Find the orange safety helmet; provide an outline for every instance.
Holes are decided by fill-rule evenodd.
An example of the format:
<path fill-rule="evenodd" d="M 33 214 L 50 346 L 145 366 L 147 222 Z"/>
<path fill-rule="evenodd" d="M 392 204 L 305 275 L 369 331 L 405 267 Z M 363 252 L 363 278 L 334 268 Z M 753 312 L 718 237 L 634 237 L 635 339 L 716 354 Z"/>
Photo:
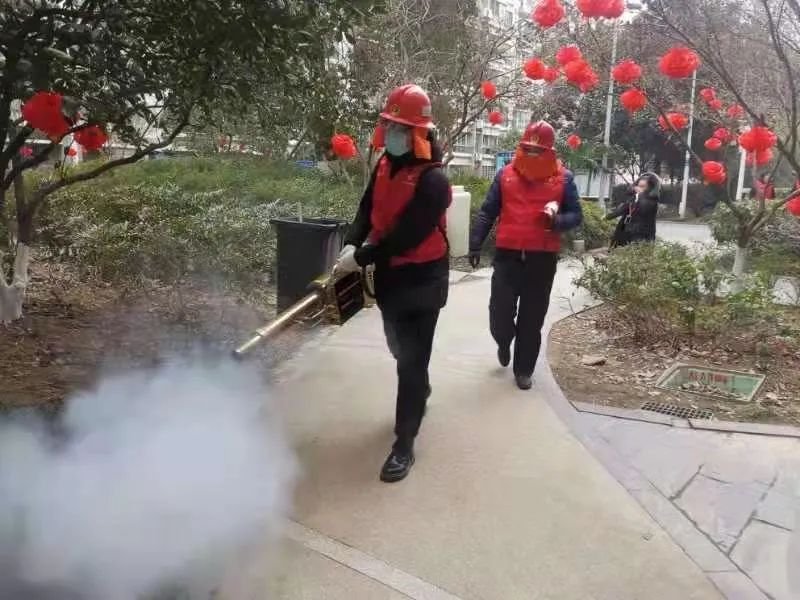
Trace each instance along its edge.
<path fill-rule="evenodd" d="M 380 115 L 382 119 L 408 126 L 429 128 L 433 128 L 431 101 L 426 92 L 418 86 L 413 84 L 407 84 L 395 89 L 389 94 L 384 108 Z"/>
<path fill-rule="evenodd" d="M 555 142 L 555 131 L 551 125 L 545 121 L 539 121 L 528 125 L 520 141 L 520 146 L 536 147 L 548 150 L 552 150 Z"/>

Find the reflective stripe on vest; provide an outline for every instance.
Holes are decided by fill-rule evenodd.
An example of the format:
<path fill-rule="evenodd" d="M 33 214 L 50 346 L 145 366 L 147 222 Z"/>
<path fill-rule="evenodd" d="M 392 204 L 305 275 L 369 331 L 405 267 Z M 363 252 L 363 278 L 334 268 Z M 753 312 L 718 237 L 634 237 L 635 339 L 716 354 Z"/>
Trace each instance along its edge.
<path fill-rule="evenodd" d="M 519 175 L 512 165 L 506 165 L 501 174 L 501 212 L 497 229 L 496 244 L 497 248 L 515 250 L 559 252 L 561 244 L 561 234 L 557 231 L 548 229 L 550 222 L 544 212 L 545 205 L 549 202 L 554 201 L 561 205 L 564 191 L 564 173 L 562 168 L 558 175 L 541 181 L 529 181 Z"/>
<path fill-rule="evenodd" d="M 391 162 L 384 156 L 379 162 L 373 188 L 372 202 L 370 242 L 375 243 L 390 231 L 414 195 L 419 179 L 425 171 L 441 166 L 435 163 L 420 164 L 401 168 L 391 178 Z M 437 228 L 420 244 L 401 256 L 393 257 L 390 264 L 396 266 L 406 264 L 432 262 L 445 256 L 448 251 L 446 235 L 446 215 L 443 215 Z M 449 189 L 448 207 L 452 198 L 452 191 Z"/>

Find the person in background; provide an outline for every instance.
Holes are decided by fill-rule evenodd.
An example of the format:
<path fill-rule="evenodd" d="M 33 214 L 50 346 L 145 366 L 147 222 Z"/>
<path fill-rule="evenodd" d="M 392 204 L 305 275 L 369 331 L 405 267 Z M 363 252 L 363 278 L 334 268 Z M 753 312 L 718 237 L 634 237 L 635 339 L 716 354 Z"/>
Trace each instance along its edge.
<path fill-rule="evenodd" d="M 764 173 L 759 176 L 754 183 L 753 189 L 751 191 L 751 198 L 758 200 L 775 200 L 775 188 L 773 183 L 769 174 Z"/>
<path fill-rule="evenodd" d="M 528 391 L 532 386 L 532 377 L 541 346 L 541 330 L 548 309 L 551 289 L 556 272 L 562 232 L 579 226 L 583 220 L 578 191 L 571 172 L 563 167 L 554 150 L 555 132 L 550 123 L 539 121 L 528 126 L 519 143 L 513 161 L 498 172 L 473 225 L 470 238 L 470 262 L 475 269 L 480 261 L 481 249 L 489 232 L 497 221 L 496 246 L 490 298 L 490 331 L 498 347 L 498 360 L 504 368 L 511 362 L 511 345 L 514 341 L 513 370 L 518 388 Z"/>
<path fill-rule="evenodd" d="M 396 440 L 380 472 L 380 479 L 385 482 L 395 482 L 406 478 L 415 461 L 414 446 L 431 392 L 428 370 L 435 330 L 440 311 L 446 305 L 449 283 L 449 250 L 445 226 L 446 211 L 451 201 L 451 188 L 442 168 L 442 153 L 434 138 L 430 98 L 417 85 L 406 85 L 394 90 L 388 98 L 373 139 L 373 147 L 386 149 L 374 170 L 349 231 L 335 271 L 349 273 L 374 264 L 375 297 L 382 314 L 385 334 L 389 348 L 396 361 L 398 382 L 394 433 Z"/>
<path fill-rule="evenodd" d="M 625 200 L 606 215 L 607 220 L 619 219 L 611 241 L 611 248 L 622 247 L 634 242 L 655 241 L 656 237 L 656 220 L 661 190 L 661 182 L 659 177 L 653 173 L 648 172 L 640 176 L 630 190 L 630 194 Z"/>

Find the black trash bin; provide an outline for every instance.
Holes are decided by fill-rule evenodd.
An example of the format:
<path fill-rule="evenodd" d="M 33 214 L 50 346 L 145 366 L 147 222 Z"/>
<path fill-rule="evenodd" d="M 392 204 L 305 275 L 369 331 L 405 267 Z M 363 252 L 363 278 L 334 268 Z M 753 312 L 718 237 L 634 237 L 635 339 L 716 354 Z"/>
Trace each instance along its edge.
<path fill-rule="evenodd" d="M 276 230 L 277 239 L 276 260 L 277 294 L 277 308 L 280 313 L 308 294 L 308 286 L 314 279 L 331 270 L 343 245 L 343 238 L 348 222 L 332 219 L 313 219 L 277 218 L 270 221 Z"/>

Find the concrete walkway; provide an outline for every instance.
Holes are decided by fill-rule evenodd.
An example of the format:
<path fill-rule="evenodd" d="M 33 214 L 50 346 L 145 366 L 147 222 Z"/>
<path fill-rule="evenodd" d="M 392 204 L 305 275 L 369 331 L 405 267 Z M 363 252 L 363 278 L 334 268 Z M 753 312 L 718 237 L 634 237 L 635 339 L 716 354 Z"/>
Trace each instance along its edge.
<path fill-rule="evenodd" d="M 394 368 L 385 346 L 378 310 L 366 310 L 296 360 L 279 389 L 280 407 L 304 470 L 282 552 L 272 553 L 249 567 L 261 578 L 238 577 L 227 598 L 335 599 L 638 600 L 699 600 L 722 598 L 705 574 L 580 443 L 544 397 L 542 385 L 527 393 L 515 389 L 510 374 L 495 367 L 495 349 L 487 331 L 488 273 L 482 272 L 451 287 L 451 298 L 438 329 L 431 372 L 434 392 L 418 445 L 417 464 L 407 481 L 389 486 L 378 481 L 378 471 L 392 441 Z M 554 297 L 568 288 L 571 274 L 562 268 Z M 568 302 L 555 301 L 554 315 L 568 309 Z"/>

